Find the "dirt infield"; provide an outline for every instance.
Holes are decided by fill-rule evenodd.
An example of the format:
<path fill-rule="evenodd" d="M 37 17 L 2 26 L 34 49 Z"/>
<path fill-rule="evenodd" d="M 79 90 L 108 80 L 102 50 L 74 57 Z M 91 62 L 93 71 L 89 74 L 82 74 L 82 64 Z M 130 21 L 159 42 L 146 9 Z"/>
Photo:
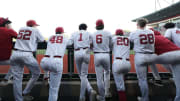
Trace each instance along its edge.
<path fill-rule="evenodd" d="M 89 73 L 95 73 L 94 62 L 94 55 L 91 55 L 90 60 L 89 69 Z M 65 54 L 63 60 L 64 58 L 63 67 L 64 65 L 63 69 L 63 73 L 68 73 L 68 58 L 67 54 Z M 134 55 L 130 55 L 131 69 L 130 73 L 131 71 L 131 73 L 135 73 L 134 62 Z M 5 65 L 7 66 L 2 65 L 4 66 L 0 66 L 0 73 L 7 73 L 10 66 Z M 161 66 L 162 65 L 157 65 L 159 72 L 166 72 L 168 71 Z M 44 55 L 37 55 L 38 64 L 39 62 L 40 64 L 40 62 Z M 74 68 L 75 72 L 73 73 L 77 73 L 75 62 L 74 61 L 74 65 L 75 69 Z M 28 73 L 28 71 L 26 67 L 25 68 L 24 72 L 27 73 Z M 42 67 L 41 69 L 42 74 L 43 72 Z M 150 68 L 149 71 L 151 71 Z"/>

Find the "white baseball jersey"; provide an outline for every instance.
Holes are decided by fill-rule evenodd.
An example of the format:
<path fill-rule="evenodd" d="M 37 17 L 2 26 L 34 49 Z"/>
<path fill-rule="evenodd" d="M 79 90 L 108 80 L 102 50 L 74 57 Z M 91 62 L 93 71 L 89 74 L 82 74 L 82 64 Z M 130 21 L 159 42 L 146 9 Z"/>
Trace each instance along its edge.
<path fill-rule="evenodd" d="M 112 38 L 113 48 L 114 58 L 117 57 L 119 57 L 129 59 L 130 47 L 130 42 L 128 37 L 124 36 L 115 36 Z"/>
<path fill-rule="evenodd" d="M 154 48 L 155 40 L 154 33 L 153 31 L 144 29 L 144 30 L 139 29 L 137 30 L 136 31 L 131 33 L 130 36 L 130 41 L 134 43 L 134 51 L 138 53 L 154 53 Z"/>
<path fill-rule="evenodd" d="M 168 29 L 165 33 L 165 37 L 169 38 L 170 39 L 179 47 L 180 47 L 180 29 L 176 28 L 170 28 L 172 29 Z"/>
<path fill-rule="evenodd" d="M 68 44 L 68 39 L 66 38 L 65 37 L 63 34 L 57 34 L 52 36 L 51 36 L 48 41 L 47 47 L 45 55 L 56 56 L 62 56 L 63 57 L 66 50 L 67 42 Z"/>
<path fill-rule="evenodd" d="M 74 33 L 73 33 L 70 39 L 70 44 L 74 44 L 74 49 L 82 48 L 89 47 L 90 47 L 90 43 L 92 42 L 92 37 L 90 33 L 86 31 L 82 30 L 79 31 Z"/>
<path fill-rule="evenodd" d="M 20 27 L 19 33 L 16 40 L 15 47 L 17 49 L 27 51 L 35 51 L 37 50 L 37 46 L 38 42 L 43 42 L 44 40 L 44 39 L 40 33 L 38 29 L 31 27 L 22 27 L 21 29 Z"/>
<path fill-rule="evenodd" d="M 110 32 L 102 30 L 97 30 L 93 35 L 93 51 L 96 52 L 110 52 L 111 37 L 111 36 Z"/>

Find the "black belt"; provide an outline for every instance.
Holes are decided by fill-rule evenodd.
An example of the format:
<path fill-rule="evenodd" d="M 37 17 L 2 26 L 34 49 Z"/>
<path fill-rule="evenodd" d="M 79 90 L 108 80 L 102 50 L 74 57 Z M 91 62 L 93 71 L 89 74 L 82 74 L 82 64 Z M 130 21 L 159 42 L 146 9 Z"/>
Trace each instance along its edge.
<path fill-rule="evenodd" d="M 95 54 L 100 53 L 110 53 L 108 52 L 94 52 Z"/>
<path fill-rule="evenodd" d="M 116 59 L 118 59 L 122 60 L 122 58 L 120 57 L 116 57 Z M 131 60 L 127 58 L 126 58 L 127 61 Z"/>
<path fill-rule="evenodd" d="M 17 51 L 26 52 L 32 52 L 34 51 L 30 51 L 22 50 L 14 48 L 13 50 Z"/>
<path fill-rule="evenodd" d="M 90 47 L 85 47 L 83 48 L 78 48 L 73 50 L 78 51 L 81 49 L 86 49 Z"/>
<path fill-rule="evenodd" d="M 62 58 L 62 56 L 52 56 L 55 58 Z M 48 55 L 44 55 L 44 57 L 51 57 Z"/>

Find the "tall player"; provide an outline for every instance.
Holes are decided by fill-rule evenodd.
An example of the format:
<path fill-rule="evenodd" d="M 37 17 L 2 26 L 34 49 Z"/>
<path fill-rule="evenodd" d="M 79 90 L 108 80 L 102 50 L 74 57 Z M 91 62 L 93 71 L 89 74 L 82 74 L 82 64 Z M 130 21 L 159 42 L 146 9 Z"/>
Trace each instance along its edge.
<path fill-rule="evenodd" d="M 10 65 L 10 58 L 13 46 L 13 44 L 12 39 L 17 37 L 17 33 L 11 28 L 11 24 L 12 22 L 7 18 L 0 18 L 0 33 L 1 31 L 0 36 L 0 52 L 1 50 L 0 55 L 0 65 Z M 1 85 L 5 85 L 4 86 L 10 83 L 10 79 L 12 76 L 12 68 L 10 68 L 4 79 L 1 81 Z"/>
<path fill-rule="evenodd" d="M 28 21 L 27 22 L 27 27 L 24 27 L 20 28 L 15 45 L 15 50 L 12 55 L 11 58 L 11 65 L 13 69 L 14 73 L 13 74 L 14 81 L 13 82 L 13 88 L 15 99 L 15 101 L 23 101 L 23 96 L 25 96 L 25 98 L 32 99 L 34 98 L 30 96 L 28 96 L 35 83 L 39 77 L 40 73 L 40 69 L 37 61 L 33 56 L 33 52 L 37 50 L 37 43 L 39 42 L 43 42 L 44 40 L 44 39 L 41 35 L 39 31 L 36 27 L 37 26 L 38 26 L 34 20 L 30 20 Z M 27 66 L 30 71 L 31 71 L 32 75 L 31 79 L 30 79 L 25 88 L 23 92 L 22 93 L 22 88 L 23 70 L 24 66 Z"/>
<path fill-rule="evenodd" d="M 41 67 L 46 71 L 50 71 L 50 84 L 49 97 L 49 101 L 57 101 L 58 97 L 58 93 L 61 81 L 62 74 L 63 70 L 63 60 L 64 54 L 66 50 L 66 45 L 67 47 L 68 39 L 64 36 L 63 32 L 64 34 L 64 29 L 61 27 L 57 27 L 56 30 L 56 35 L 51 36 L 48 42 L 46 52 L 44 57 L 41 62 Z"/>
<path fill-rule="evenodd" d="M 77 68 L 77 70 L 79 74 L 79 76 L 81 80 L 80 96 L 79 101 L 85 101 L 85 93 L 87 89 L 88 92 L 89 97 L 90 95 L 90 101 L 94 101 L 96 93 L 91 86 L 87 78 L 88 71 L 88 67 L 90 59 L 90 45 L 92 41 L 92 38 L 90 33 L 86 31 L 87 29 L 87 25 L 85 24 L 80 24 L 79 27 L 79 31 L 73 33 L 70 39 L 70 44 L 74 44 L 74 52 L 75 60 Z"/>
<path fill-rule="evenodd" d="M 103 19 L 102 21 L 101 19 L 96 21 L 96 30 L 98 31 L 94 32 L 93 37 L 93 44 L 94 58 L 95 68 L 97 80 L 97 84 L 99 92 L 99 95 L 101 95 L 97 98 L 101 101 L 105 101 L 105 95 L 109 95 L 110 83 L 110 56 L 109 51 L 110 53 L 111 36 L 110 32 L 103 30 L 104 28 L 104 24 Z M 103 73 L 104 75 L 104 80 L 103 77 Z"/>
<path fill-rule="evenodd" d="M 116 35 L 112 38 L 113 48 L 114 57 L 112 70 L 113 72 L 114 79 L 116 84 L 116 86 L 118 93 L 119 97 L 119 101 L 127 101 L 126 96 L 125 89 L 124 78 L 124 74 L 128 72 L 130 70 L 131 66 L 129 59 L 130 48 L 130 44 L 129 39 L 128 37 L 124 36 L 123 30 L 119 29 L 116 30 Z"/>
<path fill-rule="evenodd" d="M 146 29 L 147 20 L 143 18 L 142 18 L 137 21 L 137 27 L 138 29 L 130 34 L 130 40 L 133 44 L 134 42 L 135 59 L 135 67 L 138 79 L 138 81 L 140 88 L 142 96 L 142 100 L 140 101 L 149 101 L 149 96 L 148 98 L 149 93 L 147 79 L 147 64 L 145 63 L 148 59 L 149 58 L 152 56 L 153 56 L 154 50 L 154 32 L 150 30 Z"/>

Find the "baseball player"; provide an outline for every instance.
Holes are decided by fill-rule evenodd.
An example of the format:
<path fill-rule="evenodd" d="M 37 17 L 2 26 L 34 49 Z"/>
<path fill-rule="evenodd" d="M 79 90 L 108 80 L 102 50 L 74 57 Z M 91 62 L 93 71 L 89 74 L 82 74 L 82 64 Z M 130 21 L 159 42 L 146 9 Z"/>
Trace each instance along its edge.
<path fill-rule="evenodd" d="M 37 61 L 33 56 L 33 52 L 37 50 L 37 46 L 38 42 L 43 42 L 44 40 L 44 39 L 41 35 L 39 31 L 39 30 L 35 27 L 39 25 L 33 20 L 29 20 L 28 22 L 27 20 L 27 27 L 24 27 L 20 28 L 14 48 L 15 48 L 10 60 L 11 62 L 11 67 L 12 67 L 14 72 L 13 73 L 13 80 L 14 78 L 13 84 L 13 88 L 15 99 L 15 101 L 23 101 L 23 97 L 24 95 L 25 99 L 27 98 L 32 100 L 34 98 L 30 96 L 28 96 L 35 83 L 39 77 L 40 73 L 40 69 Z M 31 71 L 32 75 L 31 79 L 30 79 L 25 88 L 23 92 L 22 93 L 22 88 L 23 70 L 24 66 L 27 66 L 30 71 Z"/>
<path fill-rule="evenodd" d="M 105 96 L 110 94 L 110 90 L 109 92 L 110 86 L 110 54 L 109 56 L 111 41 L 111 36 L 110 32 L 103 30 L 104 28 L 104 24 L 103 19 L 102 21 L 101 19 L 96 21 L 96 30 L 98 31 L 94 32 L 93 37 L 93 44 L 94 58 L 95 68 L 97 80 L 97 84 L 99 92 L 98 100 L 99 99 L 101 101 L 105 101 Z M 103 77 L 103 73 L 104 75 L 104 80 Z"/>
<path fill-rule="evenodd" d="M 79 74 L 79 76 L 81 80 L 80 96 L 79 101 L 85 101 L 85 93 L 87 89 L 88 92 L 89 97 L 90 95 L 90 101 L 93 101 L 95 98 L 96 93 L 91 86 L 87 78 L 88 71 L 88 67 L 90 58 L 90 45 L 92 41 L 92 38 L 90 33 L 86 31 L 87 29 L 87 25 L 85 24 L 80 24 L 79 27 L 79 31 L 76 32 L 72 34 L 71 38 L 70 39 L 70 44 L 74 44 L 74 52 L 75 60 L 77 68 L 77 70 Z"/>
<path fill-rule="evenodd" d="M 11 53 L 13 46 L 13 44 L 12 39 L 17 37 L 17 33 L 11 28 L 11 21 L 7 18 L 0 18 L 0 33 L 1 31 L 0 36 L 0 51 L 1 49 L 0 56 L 0 65 L 10 65 L 10 59 Z M 12 68 L 10 68 L 4 79 L 1 81 L 1 85 L 5 85 L 4 86 L 9 84 L 11 80 L 10 79 L 12 76 Z"/>
<path fill-rule="evenodd" d="M 130 62 L 129 61 L 130 45 L 129 38 L 125 36 L 124 35 L 123 30 L 119 29 L 116 30 L 116 35 L 112 38 L 113 48 L 114 58 L 113 65 L 112 69 L 115 82 L 119 97 L 119 101 L 127 101 L 125 92 L 124 75 L 126 73 L 130 70 L 131 66 Z"/>
<path fill-rule="evenodd" d="M 180 47 L 180 39 L 179 41 L 180 37 L 180 30 L 177 26 L 176 28 L 174 23 L 167 23 L 164 27 L 167 29 L 164 36 L 173 42 L 173 43 L 179 47 Z M 168 28 L 168 24 L 171 25 L 173 26 L 170 28 Z"/>
<path fill-rule="evenodd" d="M 50 84 L 49 97 L 49 101 L 57 101 L 58 97 L 58 93 L 61 81 L 62 74 L 63 70 L 63 57 L 66 50 L 66 45 L 67 47 L 68 39 L 64 36 L 63 32 L 64 34 L 64 29 L 61 27 L 57 27 L 56 30 L 56 35 L 51 36 L 49 39 L 47 46 L 46 52 L 44 57 L 41 62 L 41 64 L 40 64 L 42 68 L 46 71 L 50 71 Z"/>
<path fill-rule="evenodd" d="M 159 56 L 155 56 L 151 58 L 147 61 L 147 63 L 151 63 L 164 64 L 171 64 L 172 67 L 171 67 L 173 75 L 176 88 L 176 96 L 174 100 L 175 101 L 180 101 L 180 74 L 179 75 L 180 69 L 180 62 L 179 64 L 180 58 L 180 48 L 166 38 L 164 37 L 159 33 L 155 33 L 155 53 Z"/>
<path fill-rule="evenodd" d="M 148 66 L 145 62 L 147 61 L 149 57 L 153 56 L 154 50 L 154 32 L 148 29 L 146 29 L 147 20 L 143 18 L 142 18 L 137 21 L 137 27 L 138 29 L 130 34 L 130 40 L 133 44 L 134 42 L 135 59 L 135 67 L 138 79 L 138 81 L 140 88 L 142 96 L 141 101 L 149 101 L 148 93 L 149 94 L 147 79 L 147 66 Z"/>

